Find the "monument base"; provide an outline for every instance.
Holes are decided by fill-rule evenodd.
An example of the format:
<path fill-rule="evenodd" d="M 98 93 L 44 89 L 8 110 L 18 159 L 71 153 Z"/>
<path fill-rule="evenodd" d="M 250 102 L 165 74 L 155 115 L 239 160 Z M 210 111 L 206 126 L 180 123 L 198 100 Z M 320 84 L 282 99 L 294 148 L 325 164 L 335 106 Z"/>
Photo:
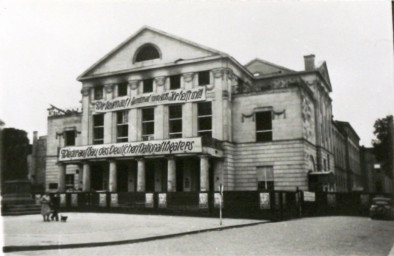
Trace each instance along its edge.
<path fill-rule="evenodd" d="M 28 180 L 14 180 L 10 181 L 6 181 L 3 183 L 2 190 L 2 206 L 10 205 L 25 204 L 30 204 L 34 203 L 31 192 L 31 182 Z"/>

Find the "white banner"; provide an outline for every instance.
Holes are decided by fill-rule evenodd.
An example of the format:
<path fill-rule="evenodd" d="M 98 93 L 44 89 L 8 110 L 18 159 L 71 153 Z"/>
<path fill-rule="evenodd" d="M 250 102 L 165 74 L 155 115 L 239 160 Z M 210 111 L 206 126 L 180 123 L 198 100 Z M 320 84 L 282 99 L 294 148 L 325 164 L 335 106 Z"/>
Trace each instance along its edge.
<path fill-rule="evenodd" d="M 206 193 L 200 193 L 199 196 L 199 208 L 208 208 L 208 194 Z"/>
<path fill-rule="evenodd" d="M 160 208 L 166 208 L 167 206 L 167 202 L 166 198 L 167 194 L 165 193 L 159 193 L 158 198 L 159 199 L 158 206 Z"/>
<path fill-rule="evenodd" d="M 223 199 L 221 195 L 221 193 L 214 193 L 214 207 L 216 208 L 220 208 L 220 204 L 222 203 L 223 205 Z"/>
<path fill-rule="evenodd" d="M 106 194 L 104 193 L 100 193 L 99 196 L 99 206 L 102 207 L 106 207 L 106 202 L 107 204 L 106 199 Z"/>
<path fill-rule="evenodd" d="M 78 205 L 78 194 L 71 194 L 71 206 L 73 207 L 77 207 Z"/>
<path fill-rule="evenodd" d="M 193 102 L 202 101 L 206 99 L 205 92 L 205 87 L 200 87 L 192 89 L 186 90 L 187 89 L 170 90 L 172 91 L 164 92 L 159 94 L 153 93 L 148 93 L 136 96 L 130 97 L 131 96 L 121 97 L 109 100 L 103 100 L 95 101 L 93 107 L 93 112 L 102 112 L 115 111 L 127 109 L 145 107 L 150 106 L 154 106 L 160 104 L 168 104 L 189 102 Z"/>
<path fill-rule="evenodd" d="M 60 150 L 59 157 L 59 161 L 76 160 L 117 157 L 127 157 L 134 156 L 171 154 L 182 153 L 198 153 L 202 152 L 202 144 L 200 136 L 195 138 L 185 138 L 162 140 L 151 141 L 133 142 L 125 143 L 107 144 L 97 145 L 79 146 L 65 147 Z"/>
<path fill-rule="evenodd" d="M 258 194 L 260 195 L 260 209 L 268 209 L 272 208 L 270 206 L 270 194 L 267 192 L 262 193 Z"/>
<path fill-rule="evenodd" d="M 154 206 L 154 200 L 153 195 L 155 194 L 151 193 L 146 193 L 145 196 L 145 207 L 148 208 L 153 208 Z"/>
<path fill-rule="evenodd" d="M 66 194 L 60 194 L 60 205 L 61 207 L 65 207 L 66 205 Z"/>
<path fill-rule="evenodd" d="M 304 191 L 304 201 L 313 202 L 315 202 L 315 192 L 312 192 Z"/>
<path fill-rule="evenodd" d="M 111 206 L 113 207 L 117 207 L 118 205 L 118 194 L 116 193 L 112 193 L 111 196 Z"/>

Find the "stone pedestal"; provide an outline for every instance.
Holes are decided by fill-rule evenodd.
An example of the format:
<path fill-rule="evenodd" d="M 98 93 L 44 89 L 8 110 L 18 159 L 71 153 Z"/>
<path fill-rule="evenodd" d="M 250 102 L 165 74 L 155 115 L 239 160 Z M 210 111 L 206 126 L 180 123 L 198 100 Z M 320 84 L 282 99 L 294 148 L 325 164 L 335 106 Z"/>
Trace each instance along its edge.
<path fill-rule="evenodd" d="M 2 192 L 2 206 L 8 205 L 25 204 L 34 204 L 34 199 L 32 198 L 31 189 L 31 182 L 28 180 L 12 180 L 10 181 L 6 181 L 3 183 Z"/>

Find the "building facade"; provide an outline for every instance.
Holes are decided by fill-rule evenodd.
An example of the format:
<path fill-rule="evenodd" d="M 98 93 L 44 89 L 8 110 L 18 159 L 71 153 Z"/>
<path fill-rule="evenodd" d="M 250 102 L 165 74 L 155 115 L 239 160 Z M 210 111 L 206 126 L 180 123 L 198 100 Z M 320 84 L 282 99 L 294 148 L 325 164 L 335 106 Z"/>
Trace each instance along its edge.
<path fill-rule="evenodd" d="M 225 190 L 241 191 L 246 190 L 335 190 L 335 173 L 332 124 L 331 85 L 326 64 L 315 66 L 314 55 L 304 56 L 305 70 L 295 71 L 258 59 L 253 60 L 244 66 L 229 55 L 149 27 L 144 27 L 80 75 L 78 79 L 82 84 L 82 111 L 73 111 L 51 108 L 48 120 L 46 190 L 51 191 L 64 191 L 70 188 L 85 191 L 136 192 L 168 192 L 217 191 L 222 184 Z"/>
<path fill-rule="evenodd" d="M 47 136 L 42 136 L 38 137 L 38 134 L 35 130 L 33 133 L 33 141 L 31 145 L 31 154 L 28 155 L 28 162 L 29 172 L 28 177 L 31 182 L 34 191 L 44 191 L 45 189 L 46 170 L 47 152 Z"/>

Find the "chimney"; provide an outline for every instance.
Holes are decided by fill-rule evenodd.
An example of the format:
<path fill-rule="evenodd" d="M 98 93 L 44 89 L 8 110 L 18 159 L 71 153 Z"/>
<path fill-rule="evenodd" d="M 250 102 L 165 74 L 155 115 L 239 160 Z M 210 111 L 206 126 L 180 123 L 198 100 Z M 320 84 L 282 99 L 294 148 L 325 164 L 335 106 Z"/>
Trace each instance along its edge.
<path fill-rule="evenodd" d="M 315 55 L 313 54 L 308 55 L 304 56 L 305 70 L 306 71 L 311 71 L 315 69 Z"/>

